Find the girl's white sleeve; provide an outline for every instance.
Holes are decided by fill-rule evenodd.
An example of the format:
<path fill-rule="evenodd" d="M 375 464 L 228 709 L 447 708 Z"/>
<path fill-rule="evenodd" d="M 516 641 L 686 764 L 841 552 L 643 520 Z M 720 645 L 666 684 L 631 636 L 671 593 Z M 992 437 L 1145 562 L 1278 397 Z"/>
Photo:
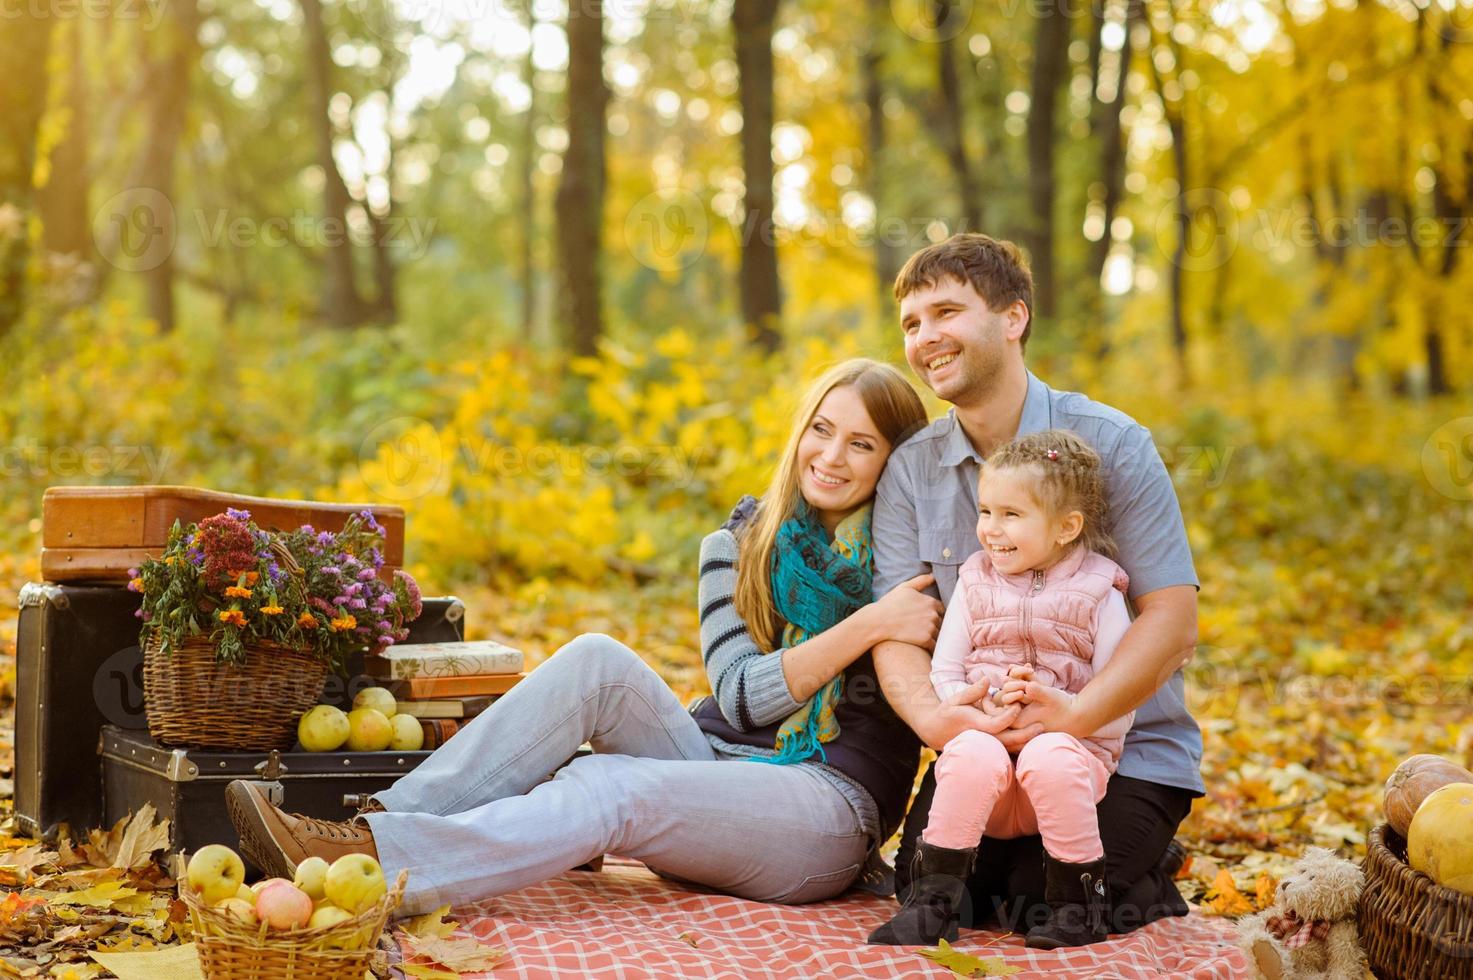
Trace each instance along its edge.
<path fill-rule="evenodd" d="M 938 699 L 943 700 L 968 686 L 966 676 L 966 657 L 971 652 L 970 631 L 970 618 L 967 611 L 963 587 L 959 585 L 954 591 L 939 632 L 933 653 L 930 678 Z"/>
<path fill-rule="evenodd" d="M 1111 589 L 1110 594 L 1097 610 L 1096 616 L 1094 652 L 1092 662 L 1094 673 L 1098 674 L 1109 661 L 1131 624 L 1124 596 L 1118 589 Z M 1110 739 L 1122 737 L 1130 730 L 1134 719 L 1134 711 L 1108 723 L 1093 733 L 1093 737 Z"/>

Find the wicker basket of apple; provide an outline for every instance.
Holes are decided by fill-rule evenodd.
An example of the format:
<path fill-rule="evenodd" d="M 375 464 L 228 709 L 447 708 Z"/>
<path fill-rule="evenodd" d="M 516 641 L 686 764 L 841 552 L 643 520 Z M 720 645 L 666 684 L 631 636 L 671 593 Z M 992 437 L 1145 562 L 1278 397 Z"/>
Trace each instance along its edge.
<path fill-rule="evenodd" d="M 189 911 L 202 971 L 208 980 L 361 980 L 368 970 L 387 920 L 400 903 L 408 875 L 402 870 L 392 888 L 387 887 L 381 867 L 370 855 L 348 854 L 329 864 L 321 858 L 309 858 L 298 866 L 294 879 L 270 878 L 246 887 L 243 860 L 230 848 L 219 844 L 202 847 L 190 859 L 179 892 Z"/>

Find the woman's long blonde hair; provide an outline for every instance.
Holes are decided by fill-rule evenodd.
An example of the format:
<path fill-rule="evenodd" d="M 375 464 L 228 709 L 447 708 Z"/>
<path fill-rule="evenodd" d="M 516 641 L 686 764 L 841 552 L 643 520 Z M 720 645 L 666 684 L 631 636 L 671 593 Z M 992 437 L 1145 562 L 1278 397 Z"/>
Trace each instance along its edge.
<path fill-rule="evenodd" d="M 738 574 L 734 605 L 759 647 L 765 652 L 776 649 L 784 624 L 775 607 L 771 584 L 772 553 L 779 526 L 795 514 L 800 497 L 799 443 L 827 394 L 839 387 L 853 387 L 877 429 L 892 449 L 927 421 L 925 409 L 914 388 L 898 370 L 887 364 L 862 357 L 845 361 L 825 373 L 807 391 L 774 478 L 762 498 L 756 515 L 740 534 Z"/>

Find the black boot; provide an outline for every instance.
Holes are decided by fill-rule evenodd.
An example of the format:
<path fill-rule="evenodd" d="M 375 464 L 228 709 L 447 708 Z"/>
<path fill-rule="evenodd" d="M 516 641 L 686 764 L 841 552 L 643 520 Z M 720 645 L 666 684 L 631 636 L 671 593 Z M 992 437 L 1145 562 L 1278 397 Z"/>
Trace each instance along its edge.
<path fill-rule="evenodd" d="M 1043 923 L 1029 930 L 1026 941 L 1027 947 L 1045 949 L 1088 945 L 1105 940 L 1108 936 L 1107 926 L 1109 905 L 1104 858 L 1085 864 L 1071 864 L 1060 861 L 1045 852 L 1045 898 L 1049 907 L 1049 916 Z"/>
<path fill-rule="evenodd" d="M 932 945 L 943 937 L 949 942 L 958 939 L 958 925 L 969 878 L 977 848 L 951 849 L 933 846 L 920 839 L 912 861 L 908 894 L 901 908 L 891 920 L 871 933 L 866 942 L 872 944 L 901 945 Z"/>

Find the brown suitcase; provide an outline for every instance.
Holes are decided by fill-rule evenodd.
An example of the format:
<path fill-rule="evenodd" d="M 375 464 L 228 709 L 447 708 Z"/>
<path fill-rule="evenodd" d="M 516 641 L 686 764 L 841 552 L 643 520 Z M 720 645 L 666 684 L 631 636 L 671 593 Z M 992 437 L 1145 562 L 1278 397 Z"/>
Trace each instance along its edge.
<path fill-rule="evenodd" d="M 51 487 L 44 492 L 41 566 L 42 576 L 46 581 L 72 583 L 126 583 L 128 570 L 149 555 L 157 557 L 165 546 L 170 529 L 176 520 L 188 525 L 232 507 L 250 511 L 255 522 L 264 529 L 290 530 L 308 523 L 321 530 L 339 531 L 349 515 L 368 508 L 387 532 L 383 558 L 387 570 L 403 566 L 405 516 L 402 507 L 376 504 L 347 504 L 261 498 L 181 486 L 147 485 L 143 486 Z"/>

